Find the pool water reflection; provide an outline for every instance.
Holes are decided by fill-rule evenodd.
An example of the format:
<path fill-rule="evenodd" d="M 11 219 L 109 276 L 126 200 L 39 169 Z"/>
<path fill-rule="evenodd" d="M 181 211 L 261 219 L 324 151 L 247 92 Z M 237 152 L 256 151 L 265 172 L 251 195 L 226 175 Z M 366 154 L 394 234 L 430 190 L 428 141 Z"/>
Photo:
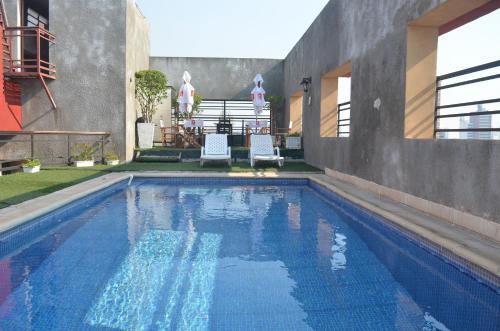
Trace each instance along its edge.
<path fill-rule="evenodd" d="M 121 186 L 34 222 L 39 225 L 0 236 L 0 330 L 173 330 L 483 330 L 500 330 L 500 297 L 497 292 L 398 235 L 368 220 L 358 220 L 332 205 L 307 185 L 258 186 L 174 185 L 163 180 L 138 179 L 129 187 Z"/>

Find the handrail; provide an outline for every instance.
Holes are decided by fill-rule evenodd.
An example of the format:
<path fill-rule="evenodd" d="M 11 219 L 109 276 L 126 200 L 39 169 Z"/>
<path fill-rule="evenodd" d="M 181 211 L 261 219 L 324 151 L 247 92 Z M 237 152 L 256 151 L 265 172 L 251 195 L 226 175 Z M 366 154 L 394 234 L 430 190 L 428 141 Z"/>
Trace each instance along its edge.
<path fill-rule="evenodd" d="M 9 27 L 8 26 L 8 19 L 7 17 L 5 8 L 4 3 L 3 1 L 0 1 L 0 4 L 1 8 L 0 8 L 4 23 L 5 28 Z"/>
<path fill-rule="evenodd" d="M 67 145 L 67 151 L 66 151 L 68 163 L 71 161 L 71 141 L 70 137 L 78 136 L 95 137 L 99 137 L 98 140 L 92 142 L 99 143 L 100 147 L 102 160 L 104 160 L 104 148 L 105 144 L 109 142 L 108 138 L 111 136 L 111 132 L 107 131 L 98 132 L 82 131 L 38 131 L 35 130 L 31 131 L 0 131 L 0 137 L 5 136 L 5 137 L 14 136 L 28 136 L 31 138 L 20 140 L 12 139 L 8 139 L 0 140 L 0 143 L 23 143 L 30 142 L 30 157 L 31 159 L 35 158 L 35 136 L 47 135 L 58 136 L 66 137 L 65 141 Z M 62 140 L 50 140 L 50 142 L 60 141 Z M 47 140 L 40 140 L 44 142 L 47 142 Z"/>
<path fill-rule="evenodd" d="M 5 31 L 10 32 L 19 31 L 22 35 L 22 32 L 27 31 L 33 31 L 38 32 L 39 30 L 40 34 L 42 34 L 48 36 L 51 40 L 55 40 L 56 38 L 54 34 L 42 27 L 35 27 L 21 26 L 18 26 L 14 27 L 6 27 Z"/>
<path fill-rule="evenodd" d="M 80 135 L 87 136 L 107 136 L 111 135 L 111 132 L 106 131 L 100 132 L 78 131 L 0 131 L 0 135 Z"/>
<path fill-rule="evenodd" d="M 337 137 L 342 137 L 349 136 L 350 132 L 350 115 L 349 117 L 344 119 L 340 119 L 340 116 L 341 112 L 351 110 L 351 101 L 349 101 L 338 104 L 337 109 Z M 344 127 L 348 127 L 348 131 L 343 130 L 342 132 L 340 129 Z M 348 122 L 349 123 L 344 123 L 344 122 Z"/>
<path fill-rule="evenodd" d="M 485 70 L 500 66 L 500 60 L 496 61 L 495 61 L 476 66 L 464 69 L 446 74 L 437 77 L 437 80 L 440 81 L 465 75 L 470 74 L 476 72 Z"/>
<path fill-rule="evenodd" d="M 448 129 L 439 127 L 440 120 L 444 119 L 468 117 L 487 116 L 491 116 L 500 113 L 498 109 L 473 112 L 467 111 L 462 111 L 450 114 L 442 114 L 441 111 L 445 109 L 457 109 L 462 107 L 466 107 L 500 103 L 500 98 L 496 98 L 448 104 L 444 105 L 440 103 L 440 93 L 444 90 L 493 80 L 500 79 L 500 74 L 496 73 L 490 73 L 483 77 L 468 79 L 458 82 L 442 85 L 443 81 L 495 68 L 500 68 L 500 60 L 495 61 L 457 71 L 442 75 L 436 78 L 436 97 L 434 121 L 434 138 L 440 138 L 436 133 L 459 132 L 498 132 L 500 129 L 491 127 L 487 128 L 483 127 L 473 127 Z"/>

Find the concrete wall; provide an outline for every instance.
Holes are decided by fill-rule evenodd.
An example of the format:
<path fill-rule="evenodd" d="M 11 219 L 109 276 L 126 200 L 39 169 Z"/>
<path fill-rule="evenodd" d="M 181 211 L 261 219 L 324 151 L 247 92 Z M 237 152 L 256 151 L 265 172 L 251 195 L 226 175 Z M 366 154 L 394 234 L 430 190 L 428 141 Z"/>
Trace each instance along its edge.
<path fill-rule="evenodd" d="M 150 62 L 151 69 L 160 70 L 166 74 L 170 85 L 177 89 L 182 85 L 182 75 L 185 70 L 189 71 L 192 76 L 192 83 L 200 94 L 205 98 L 216 99 L 249 100 L 251 91 L 254 87 L 253 80 L 257 73 L 261 73 L 265 81 L 264 87 L 268 95 L 283 95 L 283 61 L 271 59 L 249 59 L 227 58 L 205 58 L 151 57 Z"/>
<path fill-rule="evenodd" d="M 57 65 L 57 80 L 47 82 L 57 105 L 57 110 L 53 108 L 46 94 L 38 80 L 24 80 L 23 85 L 23 130 L 66 130 L 89 131 L 111 131 L 113 143 L 121 159 L 130 159 L 134 145 L 134 132 L 135 112 L 133 97 L 133 73 L 137 69 L 147 68 L 149 59 L 149 28 L 146 21 L 136 9 L 132 0 L 71 0 L 49 0 L 50 30 L 57 37 L 57 44 L 50 48 L 50 61 Z M 36 144 L 37 152 L 36 156 L 53 162 L 65 160 L 67 150 L 65 142 L 52 142 L 48 144 L 40 143 Z M 29 147 L 18 144 L 8 144 L 0 147 L 0 157 L 26 157 L 29 153 Z M 17 20 L 17 0 L 7 0 L 6 4 L 10 23 L 14 25 Z"/>
<path fill-rule="evenodd" d="M 131 160 L 133 156 L 133 148 L 135 145 L 135 122 L 140 111 L 138 103 L 135 97 L 135 72 L 142 70 L 149 69 L 150 37 L 150 29 L 149 24 L 146 18 L 135 4 L 134 0 L 127 0 L 126 40 L 126 97 L 125 132 L 126 152 L 125 156 L 126 160 Z"/>
<path fill-rule="evenodd" d="M 163 120 L 164 127 L 168 127 L 172 126 L 172 93 L 176 93 L 170 87 L 168 90 L 167 96 L 161 103 L 157 108 L 156 113 L 152 116 L 152 121 L 155 125 L 154 142 L 163 142 L 163 136 L 161 130 L 160 121 Z M 167 133 L 171 133 L 168 130 Z"/>
<path fill-rule="evenodd" d="M 495 141 L 436 140 L 404 139 L 406 50 L 407 24 L 445 1 L 441 0 L 391 0 L 369 1 L 331 0 L 320 15 L 285 59 L 284 72 L 285 78 L 284 89 L 287 102 L 285 110 L 289 108 L 290 96 L 300 88 L 299 83 L 303 77 L 312 76 L 313 80 L 309 95 L 313 98 L 311 105 L 304 104 L 304 132 L 305 156 L 308 163 L 323 168 L 327 167 L 483 217 L 500 223 L 500 143 Z M 352 59 L 352 85 L 351 138 L 320 138 L 320 126 L 321 76 Z M 381 99 L 381 107 L 376 109 L 373 102 Z M 286 113 L 285 124 L 289 120 Z"/>

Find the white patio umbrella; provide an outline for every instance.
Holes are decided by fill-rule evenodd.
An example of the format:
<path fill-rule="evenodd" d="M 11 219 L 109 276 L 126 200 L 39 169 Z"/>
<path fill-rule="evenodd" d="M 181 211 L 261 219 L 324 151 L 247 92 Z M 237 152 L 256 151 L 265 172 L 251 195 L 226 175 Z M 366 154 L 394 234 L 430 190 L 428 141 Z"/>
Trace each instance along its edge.
<path fill-rule="evenodd" d="M 189 113 L 192 111 L 192 107 L 194 103 L 194 99 L 195 89 L 190 83 L 191 79 L 191 75 L 186 71 L 184 71 L 183 76 L 183 83 L 179 90 L 178 96 L 179 110 L 182 113 Z"/>
<path fill-rule="evenodd" d="M 251 97 L 253 102 L 254 107 L 254 111 L 256 118 L 257 121 L 258 119 L 258 115 L 260 115 L 263 111 L 263 109 L 266 103 L 265 98 L 265 93 L 266 93 L 262 86 L 264 81 L 262 75 L 258 73 L 254 79 L 255 86 L 251 93 Z"/>

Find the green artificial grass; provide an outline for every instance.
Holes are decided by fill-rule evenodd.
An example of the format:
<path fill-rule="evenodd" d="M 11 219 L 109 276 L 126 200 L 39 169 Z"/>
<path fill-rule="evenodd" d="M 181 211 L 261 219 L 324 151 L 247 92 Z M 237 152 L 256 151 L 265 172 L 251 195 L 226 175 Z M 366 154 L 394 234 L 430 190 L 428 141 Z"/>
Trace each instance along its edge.
<path fill-rule="evenodd" d="M 285 162 L 284 168 L 279 168 L 276 163 L 260 162 L 256 163 L 256 168 L 251 168 L 249 162 L 243 162 L 233 163 L 231 168 L 226 163 L 216 162 L 206 162 L 203 168 L 198 162 L 159 163 L 153 162 L 131 162 L 131 163 L 119 165 L 108 169 L 108 171 L 116 172 L 129 171 L 194 171 L 198 172 L 203 171 L 228 172 L 260 172 L 264 171 L 271 172 L 318 172 L 318 169 L 303 162 Z"/>
<path fill-rule="evenodd" d="M 97 168 L 73 168 L 68 167 L 64 168 L 44 169 L 40 172 L 35 174 L 26 174 L 21 172 L 9 175 L 0 176 L 0 208 L 4 208 L 28 200 L 57 191 L 62 189 L 102 175 L 105 173 Z"/>
<path fill-rule="evenodd" d="M 211 172 L 232 172 L 236 173 L 251 172 L 317 172 L 320 170 L 302 162 L 285 162 L 284 168 L 278 168 L 275 163 L 258 162 L 256 168 L 252 169 L 248 162 L 243 162 L 233 163 L 232 167 L 228 167 L 226 163 L 208 162 L 201 168 L 199 162 L 192 162 L 178 163 L 133 162 L 116 166 L 97 165 L 97 166 L 86 168 L 78 168 L 66 166 L 54 167 L 44 167 L 40 173 L 33 174 L 17 173 L 0 177 L 0 209 L 53 192 L 111 172 L 142 171 L 175 171 L 198 172 L 202 171 Z"/>

